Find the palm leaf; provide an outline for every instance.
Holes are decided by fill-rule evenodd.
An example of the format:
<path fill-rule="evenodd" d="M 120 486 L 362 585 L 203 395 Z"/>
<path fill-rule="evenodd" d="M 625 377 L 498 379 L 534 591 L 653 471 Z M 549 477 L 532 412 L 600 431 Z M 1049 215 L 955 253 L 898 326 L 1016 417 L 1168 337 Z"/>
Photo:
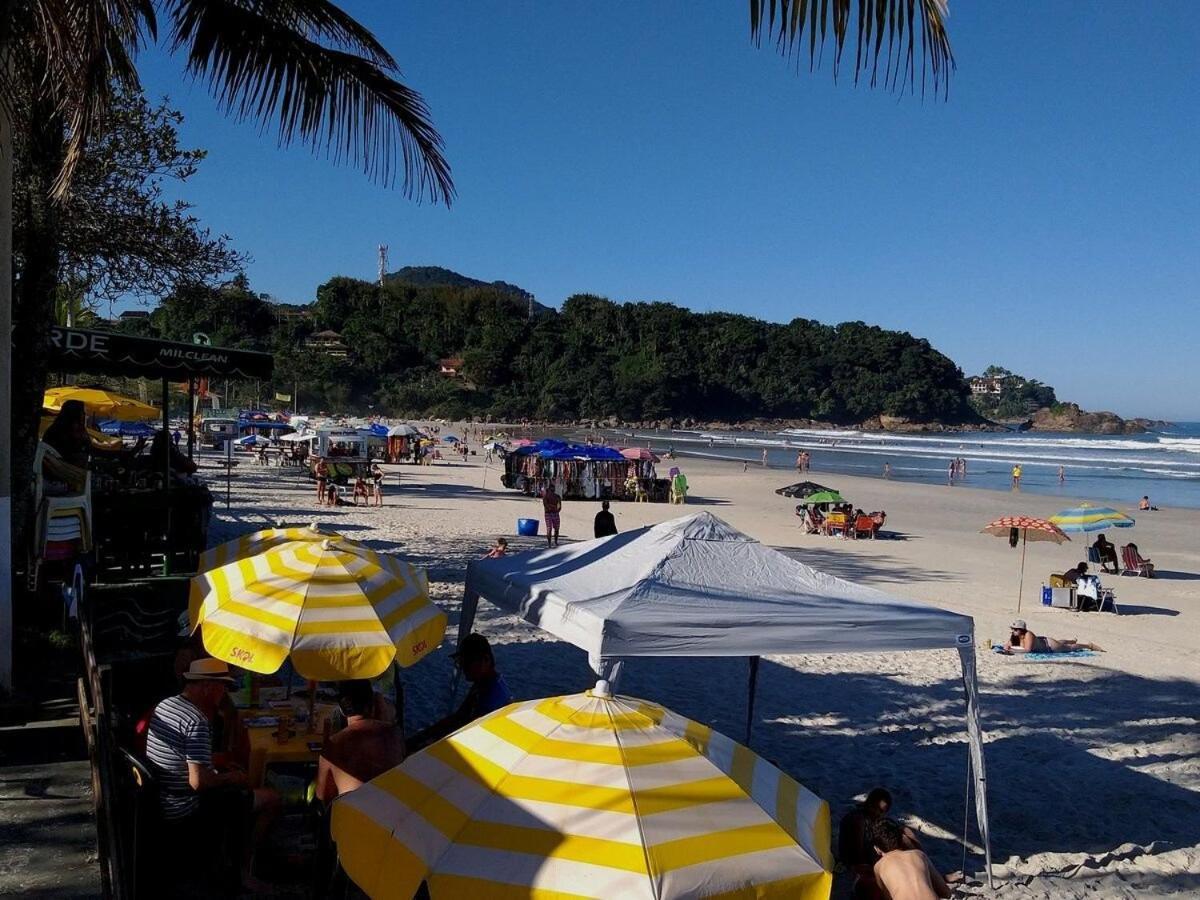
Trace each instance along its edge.
<path fill-rule="evenodd" d="M 137 89 L 139 82 L 133 58 L 139 48 L 141 33 L 154 34 L 156 25 L 152 0 L 61 0 L 33 3 L 27 8 L 28 22 L 16 15 L 10 25 L 31 31 L 34 39 L 25 43 L 34 55 L 12 65 L 24 65 L 39 76 L 33 90 L 46 96 L 64 123 L 66 144 L 63 163 L 53 185 L 53 196 L 62 197 L 83 154 L 86 142 L 98 126 L 111 103 L 114 90 L 120 87 Z M 6 101 L 15 98 L 10 85 L 5 85 Z"/>
<path fill-rule="evenodd" d="M 395 62 L 366 30 L 326 0 L 170 0 L 172 49 L 185 51 L 187 71 L 208 86 L 223 110 L 238 119 L 251 119 L 276 128 L 282 145 L 298 140 L 338 161 L 351 160 L 373 178 L 391 186 L 400 175 L 407 196 L 450 204 L 454 189 L 441 138 L 430 120 L 429 110 L 420 95 L 397 80 Z"/>
<path fill-rule="evenodd" d="M 834 51 L 832 68 L 835 80 L 839 74 L 843 51 L 852 19 L 856 21 L 855 83 L 863 73 L 869 75 L 869 85 L 897 89 L 915 86 L 918 63 L 916 49 L 918 34 L 920 39 L 921 90 L 924 95 L 928 77 L 935 93 L 948 91 L 949 81 L 955 62 L 945 25 L 948 0 L 750 0 L 751 39 L 760 46 L 764 37 L 774 42 L 780 53 L 790 58 L 802 56 L 806 33 L 810 68 L 817 67 L 831 30 Z"/>

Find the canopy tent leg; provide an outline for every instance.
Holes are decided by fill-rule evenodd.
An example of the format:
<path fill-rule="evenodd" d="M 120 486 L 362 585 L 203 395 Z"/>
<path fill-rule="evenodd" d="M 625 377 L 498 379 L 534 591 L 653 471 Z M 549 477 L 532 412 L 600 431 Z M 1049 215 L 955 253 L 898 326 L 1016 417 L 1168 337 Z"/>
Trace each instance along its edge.
<path fill-rule="evenodd" d="M 975 794 L 975 809 L 980 838 L 984 853 L 986 874 L 989 890 L 994 889 L 993 880 L 987 800 L 987 786 L 983 746 L 983 734 L 980 719 L 975 650 L 974 645 L 970 644 L 958 646 L 963 676 L 963 681 L 966 698 L 967 728 L 972 772 Z"/>
<path fill-rule="evenodd" d="M 749 658 L 749 670 L 747 707 L 744 745 L 750 747 L 754 714 L 756 690 L 759 669 L 760 657 L 754 656 Z"/>

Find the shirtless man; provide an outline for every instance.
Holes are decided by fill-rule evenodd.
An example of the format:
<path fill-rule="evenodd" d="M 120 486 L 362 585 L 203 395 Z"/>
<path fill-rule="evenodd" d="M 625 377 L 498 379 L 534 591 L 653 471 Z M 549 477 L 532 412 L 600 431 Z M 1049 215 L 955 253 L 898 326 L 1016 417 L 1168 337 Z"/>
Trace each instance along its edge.
<path fill-rule="evenodd" d="M 880 818 L 871 824 L 872 841 L 879 858 L 875 863 L 873 869 L 875 879 L 885 900 L 934 900 L 938 898 L 951 898 L 952 892 L 944 878 L 935 869 L 926 854 L 921 849 L 907 849 L 904 831 L 898 823 L 886 818 Z"/>
<path fill-rule="evenodd" d="M 892 808 L 892 797 L 889 791 L 881 786 L 870 791 L 864 801 L 844 816 L 839 825 L 838 840 L 838 859 L 854 877 L 853 896 L 859 900 L 876 900 L 883 896 L 875 880 L 874 867 L 877 857 L 872 840 L 874 824 L 886 819 Z M 915 834 L 910 829 L 902 828 L 901 833 L 905 849 L 921 850 L 921 846 Z"/>

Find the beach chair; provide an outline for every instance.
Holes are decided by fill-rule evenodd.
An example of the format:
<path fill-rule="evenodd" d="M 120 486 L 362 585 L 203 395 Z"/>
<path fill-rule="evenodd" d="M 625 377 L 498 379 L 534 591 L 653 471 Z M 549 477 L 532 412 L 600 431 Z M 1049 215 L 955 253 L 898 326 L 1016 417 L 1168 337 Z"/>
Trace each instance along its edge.
<path fill-rule="evenodd" d="M 1121 550 L 1122 566 L 1121 574 L 1152 578 L 1154 571 L 1154 566 L 1151 560 L 1141 557 L 1136 544 L 1132 543 L 1123 546 Z"/>
<path fill-rule="evenodd" d="M 843 537 L 848 537 L 850 532 L 850 526 L 849 517 L 844 513 L 831 513 L 826 517 L 825 524 L 825 531 L 828 536 L 832 536 L 836 533 Z"/>
<path fill-rule="evenodd" d="M 856 517 L 854 523 L 854 536 L 856 539 L 864 536 L 873 539 L 875 538 L 876 528 L 875 520 L 871 516 L 863 514 Z"/>

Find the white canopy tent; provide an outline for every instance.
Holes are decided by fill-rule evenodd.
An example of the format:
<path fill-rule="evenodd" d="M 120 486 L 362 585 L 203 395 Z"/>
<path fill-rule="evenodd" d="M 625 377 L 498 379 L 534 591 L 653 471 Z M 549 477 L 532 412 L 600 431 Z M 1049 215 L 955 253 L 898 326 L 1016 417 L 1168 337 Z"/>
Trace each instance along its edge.
<path fill-rule="evenodd" d="M 549 549 L 469 562 L 458 639 L 471 633 L 480 597 L 585 650 L 599 677 L 615 682 L 623 658 L 641 656 L 743 656 L 751 658 L 751 706 L 759 655 L 956 649 L 962 666 L 977 819 L 990 883 L 991 865 L 984 765 L 972 618 L 890 595 L 822 573 L 750 538 L 707 512 L 605 538 Z"/>

